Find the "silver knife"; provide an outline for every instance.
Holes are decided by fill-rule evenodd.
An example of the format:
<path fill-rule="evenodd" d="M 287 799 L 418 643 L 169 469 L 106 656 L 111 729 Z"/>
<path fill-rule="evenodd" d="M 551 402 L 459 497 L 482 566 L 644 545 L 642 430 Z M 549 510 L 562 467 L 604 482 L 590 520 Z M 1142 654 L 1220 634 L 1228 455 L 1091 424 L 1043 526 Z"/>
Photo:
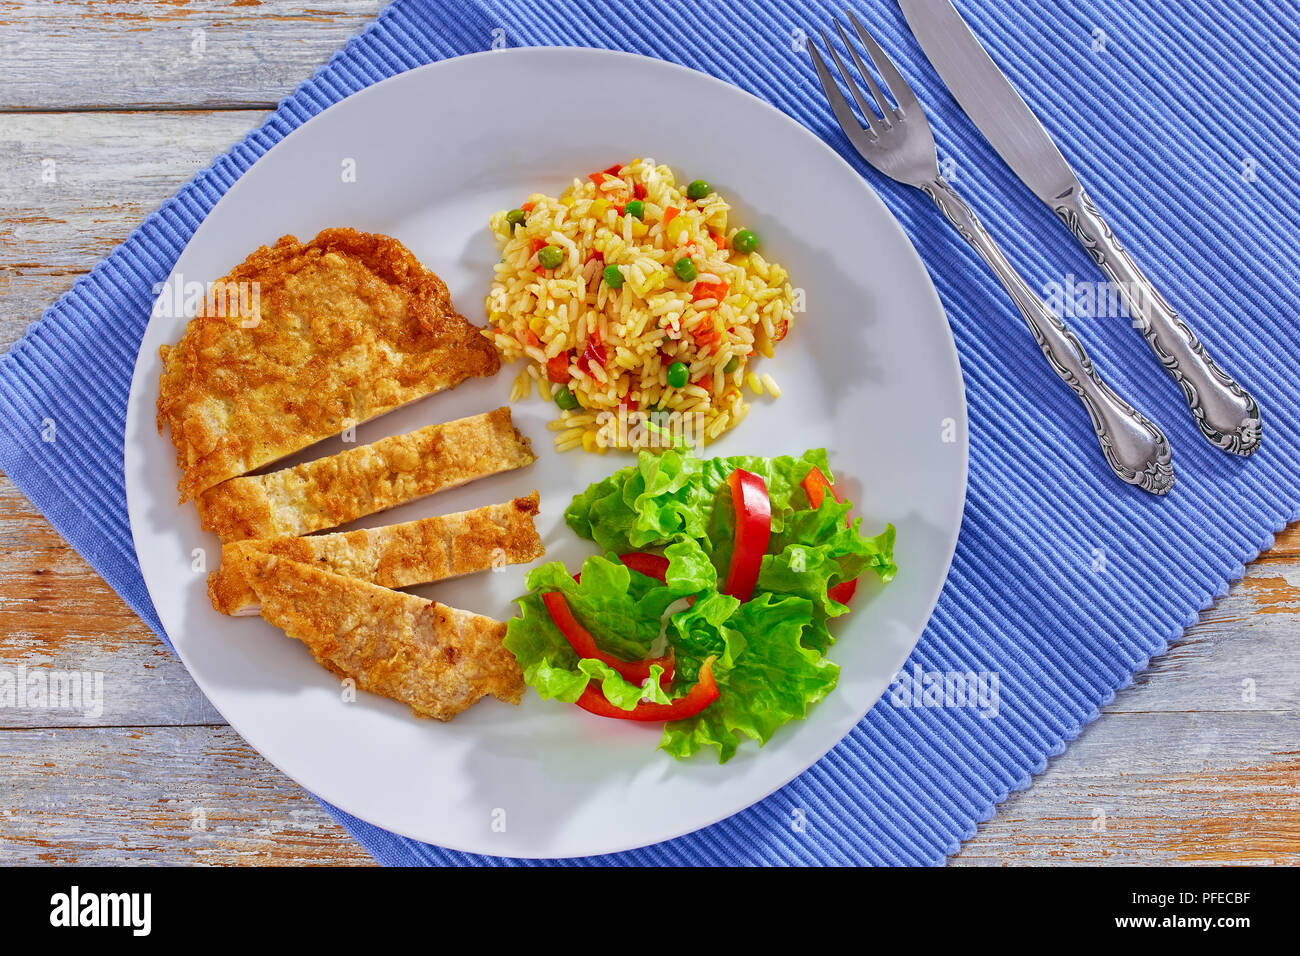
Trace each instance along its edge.
<path fill-rule="evenodd" d="M 1161 363 L 1178 384 L 1202 434 L 1218 448 L 1247 457 L 1258 448 L 1261 437 L 1260 411 L 1256 401 L 1209 357 L 1196 335 L 1168 304 L 1117 239 L 1047 132 L 964 22 L 949 0 L 899 0 L 904 16 L 930 62 L 964 111 L 1017 176 L 1062 219 L 1118 290 L 1134 322 Z"/>

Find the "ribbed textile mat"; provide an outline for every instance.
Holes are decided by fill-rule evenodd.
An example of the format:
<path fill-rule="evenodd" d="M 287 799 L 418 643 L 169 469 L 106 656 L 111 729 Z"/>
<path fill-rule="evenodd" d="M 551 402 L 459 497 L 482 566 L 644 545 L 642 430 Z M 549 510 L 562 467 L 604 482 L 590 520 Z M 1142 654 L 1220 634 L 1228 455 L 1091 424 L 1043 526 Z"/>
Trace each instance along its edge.
<path fill-rule="evenodd" d="M 1164 501 L 1119 484 L 1104 468 L 1084 413 L 1047 367 L 997 282 L 921 194 L 881 179 L 851 152 L 822 99 L 801 38 L 829 25 L 838 3 L 611 2 L 398 0 L 244 140 L 178 193 L 46 313 L 0 363 L 0 466 L 69 541 L 165 640 L 138 570 L 128 526 L 122 476 L 123 418 L 133 366 L 152 297 L 198 224 L 230 185 L 263 153 L 307 118 L 370 83 L 429 61 L 506 44 L 609 47 L 657 56 L 721 77 L 769 101 L 824 138 L 864 173 L 902 223 L 935 278 L 960 350 L 970 410 L 970 484 L 964 525 L 947 588 L 906 670 L 997 673 L 1000 705 L 992 720 L 967 707 L 895 707 L 889 693 L 829 756 L 778 793 L 724 822 L 665 844 L 584 862 L 632 864 L 938 864 L 1013 790 L 1024 787 L 1147 662 L 1176 638 L 1300 509 L 1296 315 L 1300 313 L 1294 171 L 1300 169 L 1295 5 L 1279 0 L 1248 4 L 1159 0 L 1077 0 L 1029 4 L 960 0 L 962 13 L 1052 133 L 1135 256 L 1201 334 L 1210 352 L 1252 389 L 1265 413 L 1263 450 L 1247 461 L 1224 455 L 1201 440 L 1172 385 L 1123 318 L 1077 316 L 1071 321 L 1114 386 L 1161 423 L 1174 446 L 1178 485 Z M 1005 168 L 942 87 L 892 4 L 858 1 L 855 10 L 908 75 L 931 118 L 946 169 L 1031 284 L 1098 282 L 1103 278 L 1046 209 Z M 378 859 L 387 864 L 513 862 L 454 853 L 394 836 L 329 808 Z M 599 122 L 618 91 L 593 90 L 588 116 Z M 484 115 L 508 136 L 510 104 L 484 104 Z M 40 440 L 46 418 L 57 422 L 57 441 Z M 816 189 L 793 172 L 790 188 Z M 519 104 L 544 91 L 521 88 Z"/>

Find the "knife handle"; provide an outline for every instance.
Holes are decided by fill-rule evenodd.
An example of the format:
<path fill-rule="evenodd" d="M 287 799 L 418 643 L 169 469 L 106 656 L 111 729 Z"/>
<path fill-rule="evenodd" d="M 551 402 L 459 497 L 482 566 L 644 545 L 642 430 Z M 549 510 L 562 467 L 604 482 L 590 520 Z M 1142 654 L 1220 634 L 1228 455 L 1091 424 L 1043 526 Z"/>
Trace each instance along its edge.
<path fill-rule="evenodd" d="M 1228 452 L 1249 457 L 1259 446 L 1261 438 L 1261 412 L 1254 398 L 1215 363 L 1191 329 L 1170 306 L 1120 243 L 1086 192 L 1080 187 L 1058 200 L 1053 208 L 1118 290 L 1136 328 L 1140 329 L 1150 348 L 1180 388 L 1202 434 L 1214 445 Z"/>
<path fill-rule="evenodd" d="M 1074 391 L 1088 412 L 1102 451 L 1113 472 L 1122 480 L 1159 496 L 1169 491 L 1174 481 L 1169 442 L 1159 428 L 1115 393 L 1099 376 L 1079 339 L 1024 281 L 1002 252 L 972 210 L 940 174 L 920 187 L 938 206 L 948 220 L 977 251 L 995 273 L 1020 310 L 1042 352 L 1058 376 Z"/>

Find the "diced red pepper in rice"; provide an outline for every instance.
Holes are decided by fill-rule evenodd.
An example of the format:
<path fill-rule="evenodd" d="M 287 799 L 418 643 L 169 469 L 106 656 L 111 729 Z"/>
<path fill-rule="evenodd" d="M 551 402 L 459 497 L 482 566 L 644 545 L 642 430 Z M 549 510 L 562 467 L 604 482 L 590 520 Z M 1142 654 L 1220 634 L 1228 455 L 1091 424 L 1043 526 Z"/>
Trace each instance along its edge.
<path fill-rule="evenodd" d="M 729 290 L 729 284 L 723 280 L 715 283 L 702 282 L 697 280 L 694 287 L 692 295 L 693 301 L 698 301 L 711 298 L 721 303 L 727 297 Z"/>
<path fill-rule="evenodd" d="M 577 360 L 578 367 L 585 373 L 590 373 L 590 364 L 594 362 L 605 368 L 607 358 L 598 329 L 588 339 L 583 353 Z"/>
<path fill-rule="evenodd" d="M 645 199 L 647 194 L 646 187 L 640 183 L 635 183 L 633 189 L 634 195 L 636 199 Z"/>
<path fill-rule="evenodd" d="M 564 384 L 568 382 L 570 377 L 569 368 L 572 353 L 567 351 L 547 360 L 547 375 L 550 382 L 557 384 Z"/>

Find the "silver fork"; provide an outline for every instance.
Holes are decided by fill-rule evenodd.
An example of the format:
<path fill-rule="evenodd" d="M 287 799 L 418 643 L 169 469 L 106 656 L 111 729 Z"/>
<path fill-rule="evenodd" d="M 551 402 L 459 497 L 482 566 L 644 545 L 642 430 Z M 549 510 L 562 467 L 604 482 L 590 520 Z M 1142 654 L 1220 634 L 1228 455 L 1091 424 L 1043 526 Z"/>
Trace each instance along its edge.
<path fill-rule="evenodd" d="M 848 18 L 896 106 L 891 106 L 838 20 L 835 25 L 877 109 L 873 107 L 823 30 L 821 36 L 867 125 L 862 127 L 813 42 L 808 44 L 819 79 L 839 124 L 856 150 L 883 175 L 923 190 L 991 268 L 1018 307 L 1041 350 L 1057 375 L 1075 392 L 1087 410 L 1105 458 L 1118 478 L 1159 496 L 1168 492 L 1174 481 L 1169 442 L 1159 428 L 1115 393 L 1099 376 L 1079 339 L 1024 281 L 965 202 L 941 175 L 932 130 L 914 93 L 882 49 L 849 10 Z"/>

